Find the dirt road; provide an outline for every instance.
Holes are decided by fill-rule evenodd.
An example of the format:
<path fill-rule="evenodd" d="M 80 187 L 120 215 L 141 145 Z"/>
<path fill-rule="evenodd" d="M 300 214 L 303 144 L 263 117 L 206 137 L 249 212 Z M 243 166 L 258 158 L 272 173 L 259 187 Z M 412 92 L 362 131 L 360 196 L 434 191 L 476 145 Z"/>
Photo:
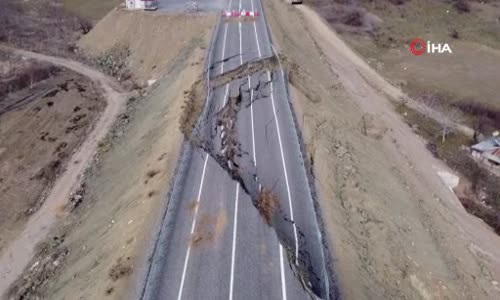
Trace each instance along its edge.
<path fill-rule="evenodd" d="M 68 201 L 70 194 L 80 181 L 85 170 L 94 156 L 99 142 L 105 137 L 118 115 L 124 110 L 126 95 L 117 83 L 102 73 L 75 61 L 2 46 L 0 46 L 2 50 L 15 52 L 17 54 L 30 58 L 51 63 L 74 71 L 88 77 L 102 86 L 107 105 L 91 133 L 71 159 L 65 171 L 57 180 L 51 192 L 38 212 L 32 216 L 21 235 L 6 248 L 0 260 L 0 294 L 4 293 L 8 287 L 21 273 L 32 257 L 35 245 L 44 239 L 57 217 L 61 213 L 61 209 Z"/>

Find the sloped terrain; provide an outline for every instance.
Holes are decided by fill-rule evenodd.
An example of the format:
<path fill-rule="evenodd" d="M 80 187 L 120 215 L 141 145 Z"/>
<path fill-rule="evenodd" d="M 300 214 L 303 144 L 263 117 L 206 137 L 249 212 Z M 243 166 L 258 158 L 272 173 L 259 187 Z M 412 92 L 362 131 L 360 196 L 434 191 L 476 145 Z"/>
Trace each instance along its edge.
<path fill-rule="evenodd" d="M 23 274 L 9 290 L 9 295 L 15 299 L 42 297 L 54 299 L 100 299 L 105 297 L 119 299 L 138 293 L 134 285 L 142 271 L 151 238 L 158 215 L 164 205 L 170 181 L 176 165 L 182 141 L 180 118 L 189 91 L 201 74 L 204 56 L 210 35 L 213 16 L 206 16 L 202 21 L 210 25 L 203 31 L 193 31 L 186 41 L 168 51 L 168 60 L 158 74 L 158 81 L 149 89 L 128 99 L 127 112 L 121 114 L 107 138 L 99 144 L 98 155 L 90 169 L 86 173 L 78 203 L 64 219 L 60 219 L 46 240 L 37 248 L 37 252 Z M 179 28 L 185 23 L 172 19 L 163 19 L 162 27 Z M 124 34 L 113 30 L 128 30 L 124 28 L 108 28 L 107 35 L 120 36 Z M 87 47 L 98 48 L 102 42 L 95 39 L 95 44 Z M 149 50 L 161 52 L 163 44 Z M 67 206 L 74 207 L 73 198 L 68 200 Z M 131 72 L 140 71 L 131 65 Z M 129 15 L 130 23 L 133 23 L 133 15 Z M 114 22 L 108 19 L 104 22 Z M 173 32 L 170 37 L 175 38 Z"/>
<path fill-rule="evenodd" d="M 93 127 L 105 105 L 97 86 L 86 78 L 73 72 L 30 60 L 22 60 L 19 55 L 7 54 L 9 59 L 1 64 L 7 67 L 2 85 L 7 93 L 2 96 L 0 103 L 0 194 L 0 254 L 9 241 L 19 234 L 28 218 L 38 210 L 43 203 L 56 178 L 65 168 L 70 157 Z M 17 80 L 24 78 L 33 78 L 33 81 Z"/>
<path fill-rule="evenodd" d="M 202 16 L 192 15 L 188 16 L 162 12 L 127 11 L 122 9 L 115 9 L 100 21 L 90 33 L 82 37 L 78 45 L 87 56 L 94 57 L 101 55 L 110 49 L 118 45 L 129 49 L 130 53 L 127 66 L 132 72 L 134 77 L 143 85 L 147 85 L 147 80 L 157 80 L 164 73 L 181 49 L 191 43 L 200 41 L 214 20 L 214 16 L 200 15 Z"/>
<path fill-rule="evenodd" d="M 496 254 L 500 241 L 493 231 L 479 219 L 467 214 L 452 192 L 441 181 L 435 170 L 446 170 L 445 166 L 428 152 L 423 141 L 404 123 L 392 108 L 389 86 L 344 44 L 312 10 L 306 7 L 291 7 L 279 1 L 266 1 L 266 7 L 271 29 L 280 49 L 303 75 L 292 80 L 295 111 L 303 132 L 309 156 L 308 163 L 315 178 L 321 200 L 320 206 L 335 260 L 334 265 L 344 296 L 348 299 L 493 299 L 498 297 L 499 259 Z"/>

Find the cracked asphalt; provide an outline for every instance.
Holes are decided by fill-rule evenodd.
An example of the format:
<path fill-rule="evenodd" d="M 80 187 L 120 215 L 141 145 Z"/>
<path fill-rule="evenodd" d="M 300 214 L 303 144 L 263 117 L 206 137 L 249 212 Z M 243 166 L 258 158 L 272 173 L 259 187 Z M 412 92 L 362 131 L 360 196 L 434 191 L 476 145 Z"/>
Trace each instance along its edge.
<path fill-rule="evenodd" d="M 177 174 L 179 181 L 172 192 L 166 217 L 151 264 L 142 299 L 328 299 L 331 294 L 321 238 L 297 133 L 289 100 L 283 71 L 277 68 L 270 70 L 264 68 L 218 86 L 210 92 L 205 109 L 194 132 L 201 143 L 190 148 L 187 166 Z M 213 46 L 210 50 L 208 69 L 210 78 L 221 76 L 245 64 L 274 56 L 260 0 L 228 0 L 225 5 L 228 10 L 241 10 L 258 11 L 262 14 L 254 21 L 221 21 L 215 33 Z M 256 207 L 259 200 L 259 192 L 263 187 L 279 199 L 269 226 Z"/>

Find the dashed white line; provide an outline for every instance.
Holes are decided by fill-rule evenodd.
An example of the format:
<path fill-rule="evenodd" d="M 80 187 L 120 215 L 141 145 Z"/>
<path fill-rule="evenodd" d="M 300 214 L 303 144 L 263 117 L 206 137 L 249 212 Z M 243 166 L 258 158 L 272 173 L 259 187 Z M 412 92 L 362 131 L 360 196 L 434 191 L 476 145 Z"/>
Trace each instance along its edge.
<path fill-rule="evenodd" d="M 243 63 L 242 52 L 242 37 L 241 30 L 242 24 L 240 20 L 238 24 L 239 30 L 239 42 L 240 52 L 239 50 L 240 56 L 240 65 L 244 64 Z M 239 10 L 241 13 L 241 0 L 239 0 Z"/>
<path fill-rule="evenodd" d="M 206 168 L 208 160 L 208 154 L 206 154 L 202 174 L 200 185 L 198 193 L 197 204 L 195 209 L 194 216 L 191 228 L 190 236 L 192 235 L 195 229 L 196 223 L 196 219 L 201 198 L 201 194 L 205 175 Z M 185 259 L 182 276 L 177 299 L 180 300 L 182 299 L 182 296 L 185 279 L 190 255 L 191 247 L 189 243 L 188 242 L 188 246 Z"/>
<path fill-rule="evenodd" d="M 243 64 L 242 51 L 242 42 L 241 27 L 242 25 L 240 21 L 239 23 L 239 41 L 240 53 L 239 57 L 240 55 L 240 65 Z"/>
<path fill-rule="evenodd" d="M 235 207 L 234 215 L 233 232 L 232 251 L 231 266 L 230 287 L 229 300 L 233 300 L 233 290 L 234 280 L 235 258 L 236 242 L 237 228 L 238 209 L 239 195 L 239 184 L 238 182 L 236 186 Z"/>
<path fill-rule="evenodd" d="M 294 221 L 294 216 L 290 190 L 287 173 L 282 144 L 280 132 L 280 129 L 276 112 L 274 97 L 273 82 L 271 80 L 270 72 L 268 70 L 268 78 L 271 82 L 270 84 L 271 92 L 271 99 L 274 117 L 278 135 L 278 139 L 284 172 L 289 204 L 290 212 L 290 217 L 293 225 L 295 241 L 295 264 L 298 265 L 298 254 L 299 250 L 298 245 L 298 241 L 296 225 Z"/>
<path fill-rule="evenodd" d="M 220 74 L 222 74 L 224 71 L 224 64 L 225 52 L 226 42 L 228 27 L 228 23 L 226 23 L 223 43 L 221 62 L 221 70 Z"/>
<path fill-rule="evenodd" d="M 281 244 L 279 246 L 280 268 L 280 272 L 282 280 L 282 299 L 284 300 L 288 299 L 287 298 L 286 284 L 284 280 L 285 278 L 284 260 L 283 253 L 283 248 Z"/>
<path fill-rule="evenodd" d="M 282 299 L 285 300 L 287 299 L 286 281 L 284 265 L 283 249 L 282 245 L 281 245 L 278 240 L 279 246 L 280 270 L 281 283 L 282 291 Z M 256 166 L 255 136 L 254 133 L 253 107 L 253 90 L 251 90 L 251 112 L 252 134 L 254 160 Z M 255 36 L 258 52 L 259 58 L 262 58 L 262 55 L 256 26 L 256 22 L 253 23 L 254 27 Z M 296 243 L 296 248 L 298 252 L 298 244 L 296 230 L 294 223 L 294 231 Z M 273 101 L 273 112 L 274 110 L 274 99 L 273 95 L 272 82 L 271 84 L 271 97 Z M 292 211 L 291 205 L 290 194 L 288 189 L 290 209 Z M 254 2 L 255 1 L 251 0 L 252 11 L 254 11 Z M 285 169 L 285 177 L 287 184 L 288 188 L 288 182 L 286 173 Z M 268 70 L 268 77 L 270 80 L 270 74 Z M 249 87 L 250 85 L 250 75 L 249 77 Z M 277 120 L 275 112 L 274 114 L 276 120 Z M 281 148 L 281 140 L 280 142 L 280 150 Z M 278 137 L 279 135 L 279 127 L 278 130 Z M 281 152 L 282 156 L 283 159 L 283 152 Z M 293 212 L 292 215 L 293 220 Z"/>
<path fill-rule="evenodd" d="M 252 142 L 253 156 L 254 164 L 256 167 L 257 162 L 256 161 L 255 139 L 254 123 L 253 104 L 253 89 L 251 89 L 251 78 L 252 77 L 248 76 L 248 84 L 250 91 L 250 101 L 251 121 L 251 126 L 252 138 Z"/>
<path fill-rule="evenodd" d="M 229 83 L 226 84 L 225 94 L 224 96 L 222 108 L 226 105 L 228 96 L 229 88 Z"/>
<path fill-rule="evenodd" d="M 224 65 L 225 53 L 226 43 L 228 27 L 228 23 L 225 24 L 225 29 L 223 43 L 221 62 L 221 70 L 220 74 L 222 74 L 224 71 Z M 229 1 L 228 10 L 230 10 L 232 5 L 232 0 Z"/>
<path fill-rule="evenodd" d="M 236 185 L 235 208 L 233 219 L 234 219 L 233 224 L 233 234 L 232 247 L 231 264 L 230 283 L 229 300 L 233 300 L 234 280 L 235 260 L 236 248 L 237 226 L 238 213 L 239 191 L 240 186 L 238 182 Z M 242 45 L 241 26 L 241 22 L 239 22 L 239 41 L 240 65 L 244 64 L 243 63 L 242 56 Z M 228 92 L 229 82 L 226 86 L 226 94 L 224 100 L 224 105 L 225 107 Z M 239 0 L 239 11 L 241 11 L 241 0 Z"/>
<path fill-rule="evenodd" d="M 258 51 L 259 58 L 263 57 L 262 56 L 261 52 L 260 45 L 257 32 L 256 26 L 256 22 L 253 22 L 255 34 L 256 40 Z M 254 4 L 253 0 L 251 1 L 252 11 L 254 11 Z"/>
<path fill-rule="evenodd" d="M 191 237 L 195 229 L 198 210 L 201 197 L 202 188 L 204 180 L 208 158 L 208 154 L 206 154 L 202 174 L 202 176 L 199 189 L 196 208 L 195 209 L 193 220 L 190 235 Z M 188 244 L 182 275 L 177 299 L 180 300 L 182 299 L 183 289 L 187 272 L 187 268 L 190 256 L 191 248 L 190 244 Z M 222 59 L 221 68 L 221 74 L 223 73 L 224 67 L 224 63 L 225 51 L 227 36 L 228 24 L 226 23 L 225 31 L 224 35 L 223 44 L 222 54 L 221 61 Z M 227 84 L 224 99 L 224 105 L 225 105 L 228 93 L 229 84 Z M 229 7 L 231 7 L 232 0 L 229 1 Z M 207 95 L 207 102 L 209 98 Z"/>

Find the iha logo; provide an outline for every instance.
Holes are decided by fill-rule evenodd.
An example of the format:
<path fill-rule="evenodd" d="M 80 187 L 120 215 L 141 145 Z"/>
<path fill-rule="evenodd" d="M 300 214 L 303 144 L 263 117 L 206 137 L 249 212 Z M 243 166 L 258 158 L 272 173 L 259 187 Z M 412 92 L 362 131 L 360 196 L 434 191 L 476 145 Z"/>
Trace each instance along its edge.
<path fill-rule="evenodd" d="M 433 43 L 429 41 L 425 42 L 424 40 L 419 38 L 414 38 L 410 43 L 410 50 L 413 55 L 418 56 L 419 56 L 425 53 L 432 54 L 440 54 L 447 53 L 452 54 L 452 51 L 450 47 L 447 43 Z"/>

